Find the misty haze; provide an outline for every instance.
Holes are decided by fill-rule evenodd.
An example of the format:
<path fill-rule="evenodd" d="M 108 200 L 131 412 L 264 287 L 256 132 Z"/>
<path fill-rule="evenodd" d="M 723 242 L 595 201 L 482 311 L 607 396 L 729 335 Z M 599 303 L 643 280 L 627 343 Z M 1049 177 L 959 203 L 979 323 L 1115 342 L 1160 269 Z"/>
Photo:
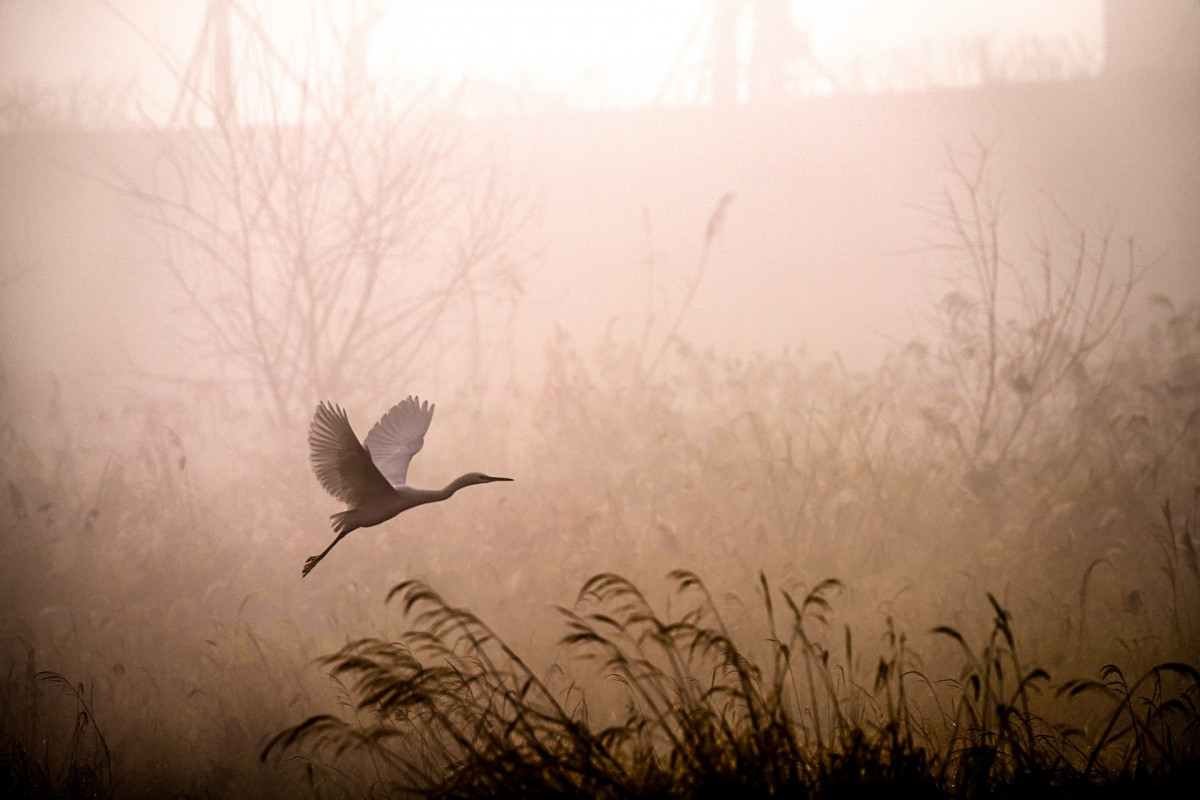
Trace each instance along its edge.
<path fill-rule="evenodd" d="M 1192 0 L 1072 0 L 1068 2 L 720 0 L 634 4 L 234 0 L 0 0 L 0 796 L 23 797 L 603 797 L 1194 796 L 1200 784 L 1200 6 Z"/>

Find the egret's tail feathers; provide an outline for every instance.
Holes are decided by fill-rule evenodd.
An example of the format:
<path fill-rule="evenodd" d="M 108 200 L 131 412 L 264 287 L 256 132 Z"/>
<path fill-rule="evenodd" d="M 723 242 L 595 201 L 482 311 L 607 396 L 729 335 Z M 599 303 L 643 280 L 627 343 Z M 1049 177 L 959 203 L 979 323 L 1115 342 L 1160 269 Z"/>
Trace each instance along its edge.
<path fill-rule="evenodd" d="M 345 511 L 332 514 L 330 518 L 333 531 L 342 537 L 358 526 L 349 519 L 351 511 Z"/>

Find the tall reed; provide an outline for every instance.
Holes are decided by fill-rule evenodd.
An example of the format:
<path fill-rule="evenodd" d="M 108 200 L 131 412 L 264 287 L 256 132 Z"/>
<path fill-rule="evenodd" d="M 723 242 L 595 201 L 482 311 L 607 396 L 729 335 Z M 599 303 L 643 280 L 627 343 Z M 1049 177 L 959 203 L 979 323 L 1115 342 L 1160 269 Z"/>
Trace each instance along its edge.
<path fill-rule="evenodd" d="M 1082 795 L 1117 783 L 1154 789 L 1193 779 L 1200 757 L 1200 716 L 1195 709 L 1200 675 L 1187 663 L 1163 663 L 1131 683 L 1115 665 L 1104 668 L 1101 681 L 1073 680 L 1058 685 L 1050 700 L 1100 701 L 1081 705 L 1099 722 L 1091 727 L 1048 721 L 1040 711 L 1049 673 L 1022 663 L 1010 614 L 991 594 L 992 630 L 978 651 L 955 627 L 939 626 L 932 632 L 957 644 L 963 661 L 957 678 L 933 679 L 912 666 L 906 638 L 889 625 L 870 689 L 853 678 L 853 636 L 843 630 L 843 660 L 826 644 L 836 580 L 823 580 L 802 594 L 772 587 L 759 573 L 764 637 L 735 636 L 704 583 L 693 572 L 670 572 L 671 595 L 687 598 L 680 612 L 663 617 L 635 584 L 613 572 L 595 575 L 584 584 L 573 609 L 560 608 L 567 629 L 560 641 L 566 660 L 541 677 L 476 614 L 450 604 L 422 581 L 405 581 L 392 589 L 416 627 L 396 640 L 361 639 L 322 660 L 353 697 L 351 718 L 322 713 L 277 733 L 262 749 L 262 758 L 299 749 L 312 766 L 321 755 L 369 757 L 375 792 L 436 797 L 830 797 L 872 791 L 975 798 L 1026 790 Z"/>

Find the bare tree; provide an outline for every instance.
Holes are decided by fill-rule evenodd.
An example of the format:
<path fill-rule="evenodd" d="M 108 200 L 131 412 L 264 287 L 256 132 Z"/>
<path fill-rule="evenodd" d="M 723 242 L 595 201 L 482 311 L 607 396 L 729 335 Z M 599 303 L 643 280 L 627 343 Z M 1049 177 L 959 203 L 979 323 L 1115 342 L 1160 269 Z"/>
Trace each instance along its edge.
<path fill-rule="evenodd" d="M 993 480 L 995 468 L 1021 454 L 1023 444 L 1044 444 L 1048 427 L 1062 426 L 1069 415 L 1058 412 L 1086 407 L 1104 386 L 1103 373 L 1113 365 L 1113 348 L 1104 349 L 1115 337 L 1139 274 L 1132 241 L 1118 249 L 1110 229 L 1095 233 L 1071 221 L 1060 209 L 1061 224 L 1043 224 L 1038 236 L 1024 253 L 1001 233 L 1002 196 L 991 178 L 991 149 L 979 142 L 969 161 L 950 153 L 950 180 L 938 218 L 943 236 L 934 246 L 953 255 L 955 270 L 951 288 L 939 305 L 936 321 L 942 331 L 940 356 L 952 377 L 953 391 L 944 399 L 941 412 L 926 408 L 927 417 L 952 435 L 967 466 L 968 484 L 983 490 Z"/>
<path fill-rule="evenodd" d="M 205 353 L 223 376 L 247 379 L 278 424 L 292 423 L 306 416 L 317 398 L 354 399 L 385 378 L 388 385 L 438 361 L 435 344 L 444 344 L 447 323 L 458 310 L 476 315 L 482 302 L 512 300 L 519 289 L 514 254 L 529 207 L 487 148 L 471 140 L 466 121 L 455 110 L 455 96 L 433 85 L 400 94 L 370 80 L 363 52 L 384 9 L 376 3 L 329 4 L 313 13 L 312 28 L 333 35 L 313 36 L 300 45 L 273 40 L 268 21 L 232 0 L 223 0 L 204 29 L 221 38 L 205 52 L 218 60 L 209 82 L 202 58 L 174 71 L 181 84 L 180 128 L 153 128 L 158 154 L 152 182 L 134 189 L 169 235 L 170 269 L 196 321 Z M 242 34 L 233 47 L 231 29 Z"/>

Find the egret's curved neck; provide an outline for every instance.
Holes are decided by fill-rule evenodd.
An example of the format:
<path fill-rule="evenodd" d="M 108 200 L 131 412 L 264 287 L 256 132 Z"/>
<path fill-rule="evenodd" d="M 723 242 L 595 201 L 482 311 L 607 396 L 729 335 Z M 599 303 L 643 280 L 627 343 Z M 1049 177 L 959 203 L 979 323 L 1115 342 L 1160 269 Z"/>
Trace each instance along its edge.
<path fill-rule="evenodd" d="M 467 486 L 475 485 L 475 482 L 471 480 L 470 474 L 464 474 L 454 480 L 441 490 L 446 497 L 450 497 L 459 490 Z"/>

